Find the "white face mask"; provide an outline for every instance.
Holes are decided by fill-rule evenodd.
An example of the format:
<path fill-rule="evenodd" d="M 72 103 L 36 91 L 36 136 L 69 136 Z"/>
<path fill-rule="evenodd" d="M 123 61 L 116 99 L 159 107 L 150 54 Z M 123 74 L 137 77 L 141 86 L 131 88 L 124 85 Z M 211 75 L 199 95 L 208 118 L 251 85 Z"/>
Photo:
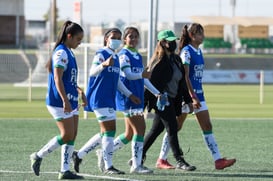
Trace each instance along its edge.
<path fill-rule="evenodd" d="M 114 39 L 110 39 L 109 45 L 109 49 L 110 48 L 113 50 L 115 50 L 119 48 L 121 44 L 121 40 Z"/>

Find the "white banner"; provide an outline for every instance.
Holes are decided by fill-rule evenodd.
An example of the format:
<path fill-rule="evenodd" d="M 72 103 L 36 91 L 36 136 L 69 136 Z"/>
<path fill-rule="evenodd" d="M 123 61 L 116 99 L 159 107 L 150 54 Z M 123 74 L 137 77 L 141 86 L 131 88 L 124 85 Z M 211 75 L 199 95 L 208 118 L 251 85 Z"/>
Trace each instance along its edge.
<path fill-rule="evenodd" d="M 260 81 L 260 77 L 261 71 L 259 70 L 205 70 L 203 76 L 203 83 L 259 83 Z M 264 73 L 264 83 L 273 83 L 273 71 L 263 71 Z"/>

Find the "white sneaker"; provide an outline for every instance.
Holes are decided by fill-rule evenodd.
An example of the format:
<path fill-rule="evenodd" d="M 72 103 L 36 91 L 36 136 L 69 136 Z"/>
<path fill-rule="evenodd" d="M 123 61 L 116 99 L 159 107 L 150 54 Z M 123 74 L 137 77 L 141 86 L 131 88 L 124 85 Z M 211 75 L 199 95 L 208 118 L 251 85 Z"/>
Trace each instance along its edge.
<path fill-rule="evenodd" d="M 130 172 L 130 173 L 143 174 L 152 174 L 153 172 L 154 171 L 142 165 L 139 166 L 135 168 L 131 167 Z"/>
<path fill-rule="evenodd" d="M 98 167 L 101 172 L 104 172 L 105 168 L 105 166 L 103 158 L 103 154 L 101 149 L 97 149 L 99 150 L 96 150 L 96 154 L 98 158 L 98 162 L 96 163 L 98 163 Z"/>

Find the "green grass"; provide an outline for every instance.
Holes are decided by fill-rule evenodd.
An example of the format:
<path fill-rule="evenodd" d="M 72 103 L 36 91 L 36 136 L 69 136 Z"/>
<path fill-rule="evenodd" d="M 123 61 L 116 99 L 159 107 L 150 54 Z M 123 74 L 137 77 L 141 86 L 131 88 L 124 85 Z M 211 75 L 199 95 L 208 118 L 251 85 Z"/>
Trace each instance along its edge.
<path fill-rule="evenodd" d="M 188 162 L 196 166 L 197 170 L 193 172 L 184 172 L 172 170 L 158 170 L 154 168 L 155 163 L 159 153 L 162 137 L 161 135 L 147 153 L 147 158 L 145 165 L 154 169 L 154 175 L 141 175 L 129 174 L 129 168 L 127 162 L 131 154 L 131 148 L 130 144 L 115 153 L 113 162 L 116 167 L 126 172 L 126 175 L 118 176 L 112 176 L 128 180 L 132 179 L 143 180 L 163 181 L 170 180 L 175 181 L 179 180 L 194 181 L 216 181 L 223 180 L 227 181 L 234 180 L 238 181 L 253 180 L 272 180 L 273 174 L 272 166 L 273 150 L 272 140 L 273 134 L 272 129 L 273 125 L 273 121 L 269 119 L 231 119 L 227 121 L 224 119 L 216 119 L 213 121 L 215 137 L 218 142 L 218 146 L 221 152 L 222 156 L 237 158 L 237 162 L 234 166 L 221 171 L 215 170 L 212 158 L 203 141 L 202 135 L 198 125 L 193 119 L 188 119 L 185 123 L 183 131 L 179 133 L 180 144 L 186 153 L 189 148 L 190 150 L 185 157 Z M 43 160 L 41 168 L 41 176 L 37 177 L 31 172 L 30 167 L 29 155 L 33 152 L 37 150 L 51 138 L 59 133 L 53 120 L 47 119 L 0 119 L 0 135 L 1 139 L 0 160 L 0 180 L 8 180 L 12 181 L 27 180 L 57 180 L 57 172 L 60 167 L 60 149 L 53 152 Z M 99 131 L 98 124 L 95 119 L 89 120 L 80 120 L 79 131 L 75 147 L 78 149 L 93 135 Z M 86 156 L 81 167 L 81 173 L 95 175 L 99 177 L 105 176 L 99 172 L 96 163 L 98 162 L 94 150 Z M 117 135 L 124 131 L 124 125 L 122 120 L 117 120 Z M 108 180 L 101 178 L 87 177 L 87 180 Z M 174 159 L 171 153 L 169 155 L 169 161 L 174 164 Z M 151 120 L 147 120 L 147 130 L 151 125 Z"/>
<path fill-rule="evenodd" d="M 131 148 L 129 144 L 122 149 L 115 153 L 113 161 L 116 167 L 126 171 L 127 175 L 113 177 L 124 178 L 119 180 L 148 180 L 161 181 L 166 180 L 205 181 L 234 180 L 238 181 L 253 180 L 272 180 L 273 176 L 272 162 L 273 158 L 273 146 L 272 142 L 273 134 L 272 130 L 273 124 L 272 116 L 273 90 L 273 85 L 265 85 L 265 99 L 263 104 L 259 103 L 259 85 L 204 85 L 208 105 L 214 128 L 215 136 L 222 156 L 233 157 L 237 158 L 237 162 L 234 166 L 221 171 L 215 171 L 212 158 L 203 141 L 201 132 L 199 126 L 194 120 L 192 116 L 189 116 L 184 126 L 183 131 L 179 133 L 180 143 L 185 153 L 190 147 L 190 151 L 185 156 L 187 161 L 197 167 L 197 170 L 193 172 L 183 172 L 172 170 L 155 170 L 155 175 L 133 175 L 129 174 L 129 168 L 127 162 L 131 154 Z M 41 168 L 42 173 L 40 177 L 36 177 L 30 170 L 30 166 L 29 155 L 43 146 L 49 139 L 58 134 L 58 130 L 55 125 L 46 108 L 44 100 L 46 88 L 32 88 L 32 95 L 33 101 L 27 102 L 27 88 L 21 87 L 14 87 L 10 85 L 1 85 L 0 94 L 0 136 L 1 140 L 0 159 L 0 180 L 16 181 L 23 180 L 57 180 L 57 172 L 60 167 L 60 148 L 44 159 Z M 84 120 L 81 112 L 79 131 L 76 143 L 76 149 L 79 149 L 88 139 L 99 131 L 98 122 L 92 118 L 95 116 L 90 112 L 89 119 Z M 107 180 L 98 170 L 96 163 L 97 162 L 95 152 L 91 152 L 85 158 L 81 167 L 82 173 L 96 175 L 100 178 L 89 177 L 86 179 L 93 180 Z M 160 136 L 148 152 L 146 166 L 153 169 L 160 150 L 162 135 Z M 117 135 L 124 131 L 124 124 L 121 118 L 117 122 Z M 168 160 L 172 163 L 176 163 L 170 152 Z M 147 119 L 147 130 L 150 128 L 152 121 Z"/>
<path fill-rule="evenodd" d="M 272 118 L 273 90 L 273 85 L 265 85 L 264 90 L 264 103 L 260 105 L 259 98 L 259 85 L 204 85 L 205 94 L 211 117 L 216 118 Z M 0 94 L 0 118 L 48 118 L 52 117 L 49 115 L 45 105 L 45 101 L 44 100 L 46 92 L 46 87 L 32 87 L 32 100 L 30 103 L 28 100 L 28 88 L 24 87 L 14 87 L 11 85 L 5 84 L 1 85 Z M 92 117 L 94 114 L 88 114 Z M 81 111 L 81 117 L 83 114 Z"/>

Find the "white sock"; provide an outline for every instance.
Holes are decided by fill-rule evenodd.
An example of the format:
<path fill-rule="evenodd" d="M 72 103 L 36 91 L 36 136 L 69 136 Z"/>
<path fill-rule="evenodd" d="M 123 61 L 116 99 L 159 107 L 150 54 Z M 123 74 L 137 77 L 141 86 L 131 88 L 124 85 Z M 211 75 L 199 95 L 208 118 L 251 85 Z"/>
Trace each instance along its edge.
<path fill-rule="evenodd" d="M 60 146 L 61 146 L 58 141 L 57 136 L 56 136 L 53 138 L 45 145 L 37 152 L 37 156 L 41 158 L 45 157 L 46 156 L 50 153 L 56 149 Z"/>
<path fill-rule="evenodd" d="M 215 139 L 213 133 L 209 133 L 211 134 L 204 134 L 203 136 L 208 148 L 210 151 L 214 160 L 215 161 L 221 158 L 220 152 L 219 152 L 217 144 Z"/>
<path fill-rule="evenodd" d="M 72 145 L 64 144 L 63 146 L 62 144 L 61 155 L 61 172 L 64 172 L 70 170 L 70 163 L 73 151 L 74 151 L 74 145 Z"/>
<path fill-rule="evenodd" d="M 97 133 L 97 134 L 93 136 L 93 137 L 89 139 L 87 143 L 78 151 L 78 157 L 81 159 L 91 151 L 95 149 L 95 148 L 101 144 L 101 137 L 100 133 Z"/>
<path fill-rule="evenodd" d="M 105 165 L 105 169 L 107 169 L 111 167 L 112 166 L 113 166 L 112 160 L 113 152 L 113 144 L 114 146 L 113 142 L 114 138 L 109 136 L 104 135 L 102 138 L 101 144 L 103 155 Z"/>
<path fill-rule="evenodd" d="M 129 141 L 125 136 L 123 132 L 122 134 L 115 138 L 114 141 L 114 146 L 113 150 L 114 152 L 119 149 L 120 149 L 125 145 L 130 142 Z"/>
<path fill-rule="evenodd" d="M 143 136 L 135 135 L 134 134 L 131 145 L 132 157 L 132 167 L 135 168 L 136 168 L 141 165 L 143 150 L 143 138 L 144 140 Z"/>
<path fill-rule="evenodd" d="M 166 132 L 163 137 L 162 142 L 161 148 L 159 156 L 160 159 L 166 160 L 170 149 L 170 145 L 169 143 L 168 136 L 167 132 Z"/>

